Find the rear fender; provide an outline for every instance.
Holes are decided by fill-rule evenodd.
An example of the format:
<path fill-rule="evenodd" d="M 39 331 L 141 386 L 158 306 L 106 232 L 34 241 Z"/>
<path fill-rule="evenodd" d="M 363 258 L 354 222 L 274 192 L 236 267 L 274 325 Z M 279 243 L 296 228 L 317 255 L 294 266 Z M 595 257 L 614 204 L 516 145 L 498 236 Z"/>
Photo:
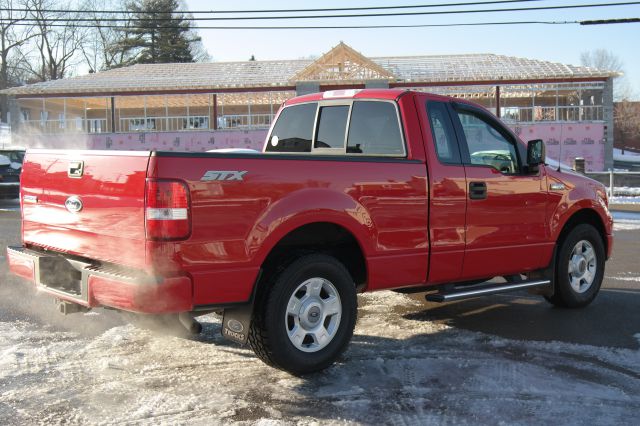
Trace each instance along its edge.
<path fill-rule="evenodd" d="M 354 199 L 345 194 L 328 189 L 311 188 L 299 190 L 281 199 L 264 212 L 250 232 L 247 239 L 247 246 L 251 256 L 261 265 L 271 251 L 281 239 L 294 230 L 300 227 L 311 223 L 324 222 L 333 223 L 341 226 L 353 234 L 366 257 L 373 253 L 377 236 L 377 230 L 367 210 Z"/>

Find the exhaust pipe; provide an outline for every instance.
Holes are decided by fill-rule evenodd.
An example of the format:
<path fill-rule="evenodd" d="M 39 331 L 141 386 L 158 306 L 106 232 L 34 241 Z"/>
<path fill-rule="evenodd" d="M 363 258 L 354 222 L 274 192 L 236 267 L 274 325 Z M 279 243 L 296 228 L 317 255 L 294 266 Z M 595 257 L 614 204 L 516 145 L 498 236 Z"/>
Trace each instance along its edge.
<path fill-rule="evenodd" d="M 192 314 L 188 312 L 183 312 L 178 314 L 179 321 L 191 334 L 196 335 L 200 334 L 202 331 L 202 324 L 195 320 Z"/>
<path fill-rule="evenodd" d="M 65 316 L 69 314 L 76 313 L 84 313 L 90 311 L 90 308 L 85 307 L 81 305 L 63 300 L 59 299 L 55 299 L 55 301 L 58 311 Z"/>

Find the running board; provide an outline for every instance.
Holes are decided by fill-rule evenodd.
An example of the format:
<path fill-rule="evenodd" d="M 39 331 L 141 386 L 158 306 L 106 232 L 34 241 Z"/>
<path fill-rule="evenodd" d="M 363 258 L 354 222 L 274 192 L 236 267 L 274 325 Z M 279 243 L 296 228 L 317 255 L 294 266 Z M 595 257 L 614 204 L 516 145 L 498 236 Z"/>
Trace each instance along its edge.
<path fill-rule="evenodd" d="M 440 292 L 426 295 L 426 300 L 434 302 L 444 302 L 457 300 L 475 297 L 524 289 L 545 286 L 552 284 L 550 280 L 535 280 L 533 281 L 523 281 L 515 283 L 504 283 L 485 285 L 473 288 L 454 288 L 449 291 Z"/>

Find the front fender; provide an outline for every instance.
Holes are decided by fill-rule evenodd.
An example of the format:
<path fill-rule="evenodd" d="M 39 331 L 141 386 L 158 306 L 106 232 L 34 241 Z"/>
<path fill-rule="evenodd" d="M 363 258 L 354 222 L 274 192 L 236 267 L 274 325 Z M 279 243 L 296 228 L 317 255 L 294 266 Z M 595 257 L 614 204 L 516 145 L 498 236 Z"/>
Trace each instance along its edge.
<path fill-rule="evenodd" d="M 555 206 L 550 218 L 550 236 L 556 242 L 562 231 L 571 218 L 580 211 L 587 209 L 595 212 L 599 218 L 606 234 L 608 235 L 612 234 L 613 219 L 606 205 L 605 198 L 604 188 L 599 184 L 594 181 L 593 184 L 570 186 L 566 192 L 560 194 L 556 193 L 555 195 L 559 196 L 559 200 Z"/>

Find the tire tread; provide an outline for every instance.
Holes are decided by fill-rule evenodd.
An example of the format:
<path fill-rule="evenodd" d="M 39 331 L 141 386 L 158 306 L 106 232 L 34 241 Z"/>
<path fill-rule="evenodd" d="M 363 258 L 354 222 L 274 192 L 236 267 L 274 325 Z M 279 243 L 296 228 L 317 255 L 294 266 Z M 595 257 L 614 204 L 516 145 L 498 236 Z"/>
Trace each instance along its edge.
<path fill-rule="evenodd" d="M 318 253 L 313 254 L 301 253 L 278 265 L 275 270 L 269 273 L 258 294 L 248 338 L 249 345 L 259 359 L 270 366 L 284 370 L 294 374 L 304 374 L 321 370 L 332 364 L 336 358 L 340 356 L 346 348 L 347 344 L 342 345 L 332 356 L 311 366 L 304 366 L 286 365 L 277 359 L 283 354 L 275 354 L 273 342 L 268 327 L 267 309 L 274 306 L 278 303 L 277 299 L 281 297 L 280 288 L 286 282 L 290 275 L 294 274 L 299 270 L 317 264 L 328 264 L 339 270 L 340 274 L 348 278 L 353 283 L 350 275 L 342 263 L 330 256 Z M 344 317 L 344 322 L 341 326 L 350 327 L 346 335 L 347 342 L 350 340 L 357 317 L 357 302 L 354 302 L 353 318 Z M 355 300 L 355 284 L 353 284 L 353 295 Z"/>

